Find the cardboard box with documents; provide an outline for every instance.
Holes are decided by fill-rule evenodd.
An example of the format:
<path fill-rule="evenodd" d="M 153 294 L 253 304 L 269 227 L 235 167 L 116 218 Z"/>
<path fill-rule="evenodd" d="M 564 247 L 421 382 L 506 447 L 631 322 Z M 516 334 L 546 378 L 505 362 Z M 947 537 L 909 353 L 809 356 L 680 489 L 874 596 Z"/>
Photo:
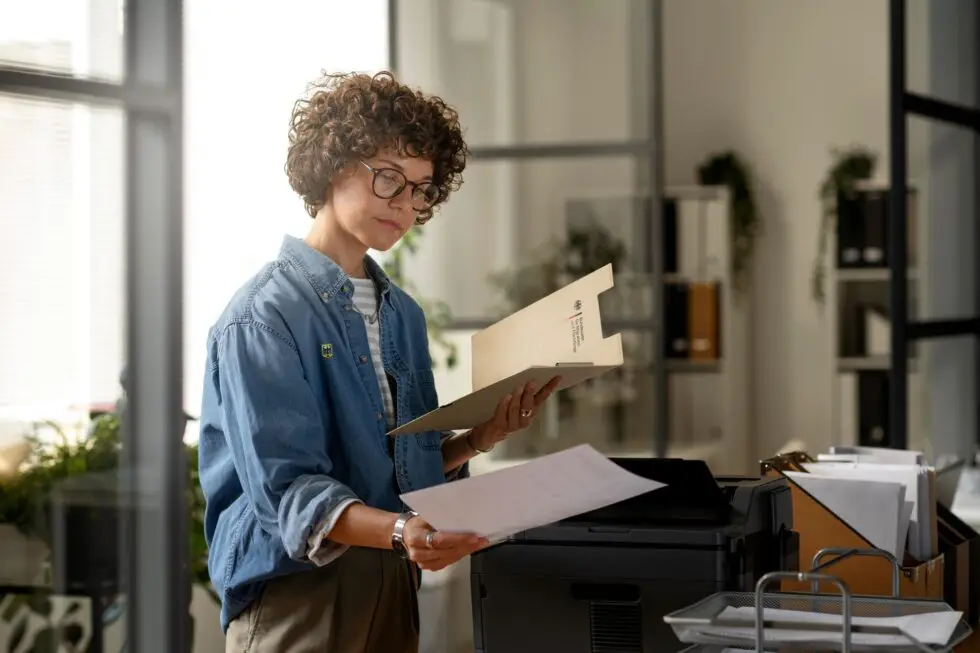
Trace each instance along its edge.
<path fill-rule="evenodd" d="M 800 538 L 800 568 L 809 568 L 817 555 L 825 549 L 846 550 L 879 550 L 892 557 L 900 567 L 899 594 L 904 597 L 943 598 L 944 557 L 940 551 L 937 522 L 936 470 L 925 464 L 921 452 L 899 451 L 856 447 L 845 450 L 840 448 L 814 458 L 803 452 L 785 454 L 763 462 L 763 474 L 780 474 L 789 480 L 792 492 L 794 519 Z M 825 572 L 844 580 L 855 595 L 891 595 L 893 567 L 887 560 L 864 557 L 850 557 L 834 563 L 835 554 L 824 556 L 821 562 L 830 564 Z M 806 591 L 807 587 L 794 581 L 785 581 L 783 591 Z M 821 591 L 836 593 L 836 588 L 822 586 Z"/>
<path fill-rule="evenodd" d="M 576 385 L 623 365 L 624 361 L 621 335 L 603 336 L 598 295 L 614 286 L 612 265 L 607 265 L 562 288 L 472 336 L 472 393 L 398 427 L 388 433 L 393 436 L 433 430 L 441 431 L 470 429 L 491 419 L 501 398 L 531 382 L 540 389 L 558 375 L 561 379 L 558 390 Z"/>

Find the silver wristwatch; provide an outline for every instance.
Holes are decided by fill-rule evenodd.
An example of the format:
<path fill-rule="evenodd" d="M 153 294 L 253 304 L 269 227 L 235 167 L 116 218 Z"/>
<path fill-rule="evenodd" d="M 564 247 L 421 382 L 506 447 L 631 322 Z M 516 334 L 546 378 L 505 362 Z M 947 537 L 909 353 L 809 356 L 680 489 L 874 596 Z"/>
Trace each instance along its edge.
<path fill-rule="evenodd" d="M 401 556 L 407 559 L 409 555 L 408 550 L 404 541 L 404 529 L 408 521 L 418 515 L 413 510 L 400 514 L 395 523 L 391 538 L 392 549 Z"/>

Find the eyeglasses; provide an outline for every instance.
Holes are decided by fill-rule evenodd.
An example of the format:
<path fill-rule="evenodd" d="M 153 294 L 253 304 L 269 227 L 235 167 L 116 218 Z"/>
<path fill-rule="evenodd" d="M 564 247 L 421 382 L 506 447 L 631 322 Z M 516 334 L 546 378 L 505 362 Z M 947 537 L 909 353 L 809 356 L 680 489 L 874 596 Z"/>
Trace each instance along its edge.
<path fill-rule="evenodd" d="M 432 208 L 438 201 L 440 197 L 439 187 L 430 182 L 410 182 L 401 171 L 390 168 L 375 168 L 362 161 L 362 165 L 373 173 L 372 190 L 379 199 L 392 199 L 400 194 L 406 187 L 411 186 L 412 208 L 418 212 L 423 212 Z"/>

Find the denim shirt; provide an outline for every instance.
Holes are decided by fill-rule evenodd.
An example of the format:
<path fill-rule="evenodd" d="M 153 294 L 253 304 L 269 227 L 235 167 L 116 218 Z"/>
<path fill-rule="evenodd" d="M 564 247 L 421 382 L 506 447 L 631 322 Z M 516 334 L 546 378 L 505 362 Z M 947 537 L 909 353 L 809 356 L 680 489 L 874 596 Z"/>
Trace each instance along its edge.
<path fill-rule="evenodd" d="M 205 521 L 210 579 L 222 601 L 221 626 L 223 630 L 258 597 L 266 580 L 316 567 L 307 557 L 310 534 L 333 508 L 356 499 L 376 508 L 399 513 L 406 509 L 399 494 L 446 482 L 441 451 L 442 433 L 432 431 L 392 438 L 386 434 L 387 426 L 362 316 L 353 309 L 350 278 L 334 263 L 299 239 L 286 236 L 278 259 L 262 268 L 233 298 L 209 333 L 200 436 L 200 480 L 206 500 Z M 438 407 L 423 312 L 415 301 L 392 283 L 368 256 L 367 269 L 380 287 L 381 358 L 393 385 L 397 424 L 402 424 Z M 455 477 L 467 474 L 465 467 Z"/>

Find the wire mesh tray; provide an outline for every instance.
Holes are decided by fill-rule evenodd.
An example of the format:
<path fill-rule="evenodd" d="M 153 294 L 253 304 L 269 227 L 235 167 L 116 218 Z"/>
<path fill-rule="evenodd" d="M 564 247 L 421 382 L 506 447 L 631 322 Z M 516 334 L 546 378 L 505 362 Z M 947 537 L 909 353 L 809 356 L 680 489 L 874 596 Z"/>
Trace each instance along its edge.
<path fill-rule="evenodd" d="M 861 652 L 900 652 L 933 653 L 949 651 L 969 636 L 972 630 L 959 618 L 950 640 L 941 645 L 922 643 L 895 625 L 871 625 L 860 618 L 893 618 L 953 611 L 948 605 L 940 601 L 857 596 L 852 598 L 846 585 L 836 578 L 822 574 L 801 574 L 793 572 L 773 572 L 760 579 L 755 592 L 725 592 L 713 595 L 688 607 L 665 616 L 664 621 L 670 625 L 682 643 L 710 645 L 705 648 L 693 648 L 699 653 L 714 653 L 728 647 L 750 650 L 785 650 Z M 797 580 L 830 582 L 839 586 L 842 595 L 822 595 L 802 593 L 764 593 L 765 586 L 774 579 L 790 577 Z M 768 616 L 759 623 L 763 610 L 797 611 L 801 616 L 780 614 L 776 619 Z M 729 608 L 742 608 L 737 618 L 723 618 L 721 613 Z M 823 623 L 806 622 L 815 612 Z"/>

